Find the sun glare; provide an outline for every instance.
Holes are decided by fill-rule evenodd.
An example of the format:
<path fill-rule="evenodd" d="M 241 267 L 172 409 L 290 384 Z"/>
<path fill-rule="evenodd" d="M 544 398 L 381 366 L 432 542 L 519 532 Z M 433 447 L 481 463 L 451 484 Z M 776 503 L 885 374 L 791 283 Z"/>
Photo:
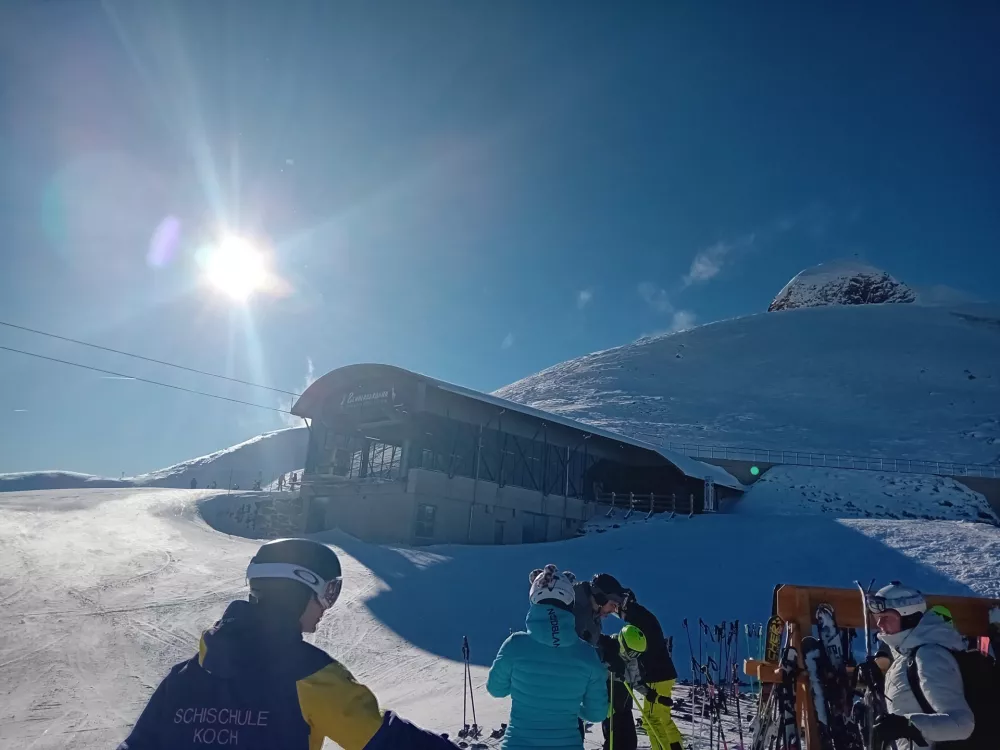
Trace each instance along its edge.
<path fill-rule="evenodd" d="M 217 247 L 210 251 L 205 261 L 205 273 L 208 280 L 214 287 L 236 301 L 245 301 L 255 292 L 263 287 L 267 279 L 267 273 L 263 254 L 240 237 L 227 237 Z"/>

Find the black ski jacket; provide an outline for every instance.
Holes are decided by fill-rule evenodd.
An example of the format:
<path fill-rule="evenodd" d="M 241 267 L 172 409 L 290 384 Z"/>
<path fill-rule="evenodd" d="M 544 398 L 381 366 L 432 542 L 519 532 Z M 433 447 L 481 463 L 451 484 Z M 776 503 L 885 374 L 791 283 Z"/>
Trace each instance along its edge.
<path fill-rule="evenodd" d="M 646 637 L 647 649 L 638 659 L 641 674 L 644 681 L 648 684 L 676 679 L 678 674 L 669 652 L 662 629 L 656 617 L 647 609 L 632 599 L 623 613 L 625 621 L 639 628 Z"/>

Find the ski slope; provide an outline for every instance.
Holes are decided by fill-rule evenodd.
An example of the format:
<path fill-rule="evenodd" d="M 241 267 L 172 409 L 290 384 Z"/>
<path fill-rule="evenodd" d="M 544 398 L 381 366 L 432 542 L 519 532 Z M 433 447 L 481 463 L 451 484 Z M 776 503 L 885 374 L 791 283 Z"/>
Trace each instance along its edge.
<path fill-rule="evenodd" d="M 826 515 L 772 515 L 760 512 L 631 523 L 573 540 L 535 545 L 401 549 L 365 544 L 334 531 L 320 536 L 342 555 L 346 592 L 311 639 L 341 660 L 390 707 L 431 728 L 454 733 L 460 724 L 462 703 L 461 637 L 470 637 L 479 723 L 493 728 L 506 719 L 507 703 L 490 699 L 482 688 L 490 659 L 511 628 L 520 628 L 527 608 L 527 571 L 551 561 L 584 577 L 603 570 L 613 572 L 659 615 L 667 632 L 684 645 L 681 619 L 763 621 L 769 613 L 771 587 L 777 582 L 849 586 L 855 578 L 901 579 L 929 591 L 1000 596 L 1000 530 L 989 525 L 950 521 L 842 519 Z M 240 502 L 205 491 L 122 488 L 5 493 L 0 499 L 0 744 L 12 750 L 112 748 L 123 737 L 167 667 L 194 654 L 200 632 L 217 618 L 231 598 L 245 596 L 244 568 L 259 542 L 223 534 L 206 525 L 198 509 L 204 503 Z M 599 745 L 600 731 L 588 735 L 588 747 Z M 678 646 L 682 674 L 687 660 L 684 646 Z"/>
<path fill-rule="evenodd" d="M 682 332 L 652 337 L 559 364 L 496 391 L 498 396 L 643 439 L 689 443 L 992 464 L 1000 463 L 1000 306 L 937 307 L 912 304 L 810 306 L 712 323 Z"/>

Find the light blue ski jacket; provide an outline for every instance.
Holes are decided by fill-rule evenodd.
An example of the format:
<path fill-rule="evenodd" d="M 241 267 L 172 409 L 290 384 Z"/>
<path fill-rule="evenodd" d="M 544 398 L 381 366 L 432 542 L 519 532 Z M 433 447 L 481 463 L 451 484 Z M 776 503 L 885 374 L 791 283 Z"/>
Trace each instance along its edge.
<path fill-rule="evenodd" d="M 552 750 L 582 750 L 583 744 L 579 721 L 600 722 L 608 716 L 607 670 L 601 663 L 594 648 L 577 637 L 573 613 L 554 606 L 532 604 L 526 619 L 527 632 L 515 632 L 502 645 L 491 668 L 487 683 L 487 691 L 496 698 L 511 696 L 512 704 L 509 724 L 502 747 L 506 750 L 543 747 Z"/>

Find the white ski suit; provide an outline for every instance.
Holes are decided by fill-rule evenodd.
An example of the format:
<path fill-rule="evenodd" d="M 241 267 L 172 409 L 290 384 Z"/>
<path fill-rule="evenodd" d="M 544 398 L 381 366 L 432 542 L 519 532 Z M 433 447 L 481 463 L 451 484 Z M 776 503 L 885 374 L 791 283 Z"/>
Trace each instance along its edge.
<path fill-rule="evenodd" d="M 923 748 L 904 739 L 897 741 L 898 750 L 932 750 L 936 743 L 966 739 L 972 734 L 975 725 L 973 712 L 965 700 L 962 677 L 957 662 L 949 650 L 962 651 L 967 647 L 958 631 L 934 613 L 929 613 L 924 615 L 916 627 L 893 635 L 879 634 L 879 638 L 891 648 L 894 659 L 886 673 L 885 694 L 888 713 L 906 716 L 929 743 L 929 748 Z M 907 675 L 908 656 L 919 647 L 915 657 L 921 690 L 935 713 L 925 713 L 910 686 Z"/>

